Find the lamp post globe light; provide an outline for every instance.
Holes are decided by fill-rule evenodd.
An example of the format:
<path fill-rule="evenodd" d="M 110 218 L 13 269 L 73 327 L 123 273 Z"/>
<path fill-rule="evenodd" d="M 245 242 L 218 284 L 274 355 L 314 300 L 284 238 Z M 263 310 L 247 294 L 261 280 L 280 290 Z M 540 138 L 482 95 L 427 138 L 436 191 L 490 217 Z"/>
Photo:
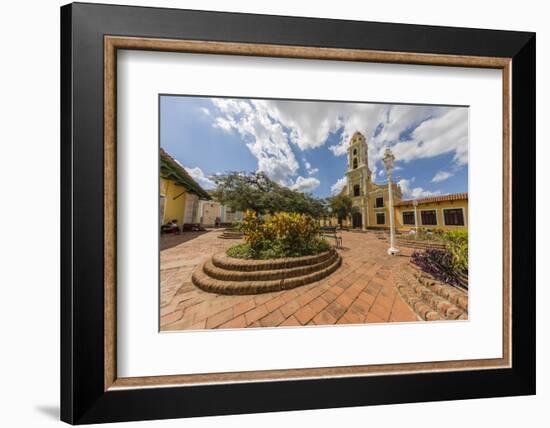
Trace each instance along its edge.
<path fill-rule="evenodd" d="M 389 148 L 385 148 L 383 161 L 388 179 L 389 209 L 390 227 L 390 248 L 386 251 L 390 255 L 395 255 L 400 252 L 395 246 L 395 238 L 394 217 L 393 202 L 392 179 L 392 174 L 394 166 L 394 162 L 395 158 L 393 154 Z"/>

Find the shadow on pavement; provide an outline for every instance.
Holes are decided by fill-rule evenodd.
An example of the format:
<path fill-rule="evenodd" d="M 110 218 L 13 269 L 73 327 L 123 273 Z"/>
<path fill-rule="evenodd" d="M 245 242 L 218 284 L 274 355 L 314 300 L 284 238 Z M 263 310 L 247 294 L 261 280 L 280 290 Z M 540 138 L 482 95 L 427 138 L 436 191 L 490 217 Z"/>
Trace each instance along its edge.
<path fill-rule="evenodd" d="M 213 231 L 186 231 L 179 234 L 180 235 L 173 234 L 169 234 L 161 235 L 160 242 L 160 251 L 162 251 L 192 240 L 200 236 Z"/>

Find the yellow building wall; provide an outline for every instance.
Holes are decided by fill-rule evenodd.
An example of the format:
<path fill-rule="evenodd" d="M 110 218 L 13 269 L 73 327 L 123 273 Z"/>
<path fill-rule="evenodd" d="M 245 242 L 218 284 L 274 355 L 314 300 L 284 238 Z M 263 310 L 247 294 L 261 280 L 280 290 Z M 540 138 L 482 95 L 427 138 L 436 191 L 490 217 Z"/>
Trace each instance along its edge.
<path fill-rule="evenodd" d="M 183 186 L 178 185 L 172 180 L 161 178 L 160 181 L 160 195 L 165 198 L 164 205 L 164 214 L 161 223 L 165 224 L 174 219 L 177 221 L 178 226 L 182 227 L 185 212 L 186 190 Z"/>
<path fill-rule="evenodd" d="M 427 229 L 439 228 L 445 230 L 467 230 L 468 226 L 468 200 L 459 200 L 457 201 L 447 201 L 424 204 L 419 204 L 417 208 L 418 222 L 418 227 L 429 228 Z M 462 208 L 464 217 L 464 226 L 445 225 L 444 218 L 443 209 L 455 209 L 457 208 Z M 401 206 L 395 207 L 395 224 L 397 229 L 407 231 L 415 228 L 415 225 L 404 225 L 402 213 L 405 212 L 410 211 L 414 212 L 414 207 L 412 204 L 407 206 Z M 423 225 L 421 219 L 421 210 L 436 210 L 437 225 Z"/>
<path fill-rule="evenodd" d="M 382 186 L 373 184 L 372 189 L 369 193 L 368 210 L 369 221 L 368 226 L 370 228 L 389 228 L 390 220 L 388 215 L 389 211 L 389 192 L 387 186 Z M 396 183 L 392 184 L 393 201 L 397 201 L 401 199 L 401 193 Z M 385 224 L 377 224 L 377 213 L 385 213 Z M 383 197 L 384 206 L 381 208 L 376 208 L 376 198 Z"/>
<path fill-rule="evenodd" d="M 418 221 L 418 227 L 431 229 L 438 228 L 445 230 L 467 230 L 468 226 L 468 200 L 461 200 L 459 201 L 448 201 L 425 204 L 421 204 L 417 207 Z M 388 215 L 388 206 L 387 189 L 386 191 L 371 195 L 369 210 L 370 224 L 369 228 L 374 228 L 385 229 L 389 228 L 390 221 Z M 462 208 L 464 213 L 464 226 L 460 226 L 444 225 L 443 209 L 453 209 L 456 208 Z M 414 211 L 414 207 L 410 205 L 408 206 L 402 206 L 394 207 L 395 218 L 394 216 L 396 230 L 407 231 L 414 229 L 415 225 L 403 225 L 403 212 Z M 436 210 L 437 225 L 422 225 L 421 216 L 421 210 Z M 321 226 L 337 226 L 338 222 L 336 217 L 321 220 Z M 376 212 L 385 212 L 385 225 L 376 225 Z M 384 208 L 374 208 L 375 197 L 384 196 Z M 343 227 L 352 227 L 351 220 L 347 219 L 342 222 Z"/>
<path fill-rule="evenodd" d="M 338 220 L 336 216 L 332 216 L 330 217 L 324 218 L 320 220 L 320 225 L 323 226 L 338 226 Z"/>
<path fill-rule="evenodd" d="M 369 205 L 368 210 L 369 222 L 368 224 L 370 228 L 385 228 L 389 227 L 388 206 L 389 202 L 389 198 L 387 189 L 376 192 L 370 193 L 369 198 Z M 385 224 L 377 224 L 377 213 L 385 213 Z M 383 197 L 384 206 L 381 208 L 376 208 L 376 198 Z"/>

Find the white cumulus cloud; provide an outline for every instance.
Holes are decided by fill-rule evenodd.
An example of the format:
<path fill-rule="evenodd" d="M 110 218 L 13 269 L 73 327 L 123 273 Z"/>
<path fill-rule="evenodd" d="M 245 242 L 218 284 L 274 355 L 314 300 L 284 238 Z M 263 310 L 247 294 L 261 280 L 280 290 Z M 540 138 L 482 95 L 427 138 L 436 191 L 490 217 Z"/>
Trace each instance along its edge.
<path fill-rule="evenodd" d="M 206 189 L 211 189 L 215 187 L 215 183 L 207 176 L 204 174 L 200 167 L 191 168 L 189 167 L 184 167 L 185 169 L 194 180 L 201 186 Z"/>
<path fill-rule="evenodd" d="M 311 192 L 315 189 L 320 185 L 320 181 L 313 177 L 309 177 L 305 178 L 301 176 L 298 176 L 295 183 L 291 185 L 291 189 L 296 190 L 302 192 Z"/>
<path fill-rule="evenodd" d="M 441 116 L 435 117 L 422 122 L 411 134 L 411 140 L 399 142 L 392 149 L 397 159 L 400 160 L 409 161 L 420 158 L 427 158 L 448 153 L 454 153 L 453 160 L 457 166 L 468 164 L 468 110 L 465 108 L 449 108 Z"/>
<path fill-rule="evenodd" d="M 336 181 L 331 187 L 331 193 L 332 195 L 336 195 L 340 193 L 345 185 L 347 184 L 347 180 L 345 176 Z"/>
<path fill-rule="evenodd" d="M 369 166 L 375 177 L 379 173 L 381 161 L 385 147 L 391 147 L 398 163 L 447 154 L 452 154 L 454 167 L 459 167 L 468 163 L 468 109 L 463 107 L 445 107 L 429 106 L 277 100 L 211 99 L 213 106 L 211 110 L 213 126 L 227 132 L 237 132 L 258 162 L 258 170 L 264 172 L 271 178 L 283 185 L 292 186 L 297 180 L 299 165 L 294 151 L 303 152 L 326 145 L 336 157 L 346 154 L 350 138 L 356 130 L 362 132 L 367 137 Z M 304 167 L 310 177 L 319 171 L 304 159 Z"/>
<path fill-rule="evenodd" d="M 289 138 L 282 124 L 276 121 L 270 116 L 269 111 L 261 101 L 252 101 L 214 98 L 212 101 L 222 115 L 215 119 L 213 126 L 228 132 L 235 131 L 239 133 L 252 154 L 258 161 L 258 171 L 264 172 L 272 179 L 284 185 L 290 185 L 299 168 L 299 165 L 290 146 Z"/>
<path fill-rule="evenodd" d="M 319 169 L 317 168 L 312 167 L 311 163 L 304 158 L 303 157 L 304 166 L 309 176 L 314 175 L 319 172 Z"/>
<path fill-rule="evenodd" d="M 434 191 L 427 190 L 421 187 L 413 187 L 412 184 L 415 180 L 414 177 L 411 179 L 402 179 L 397 182 L 401 188 L 403 195 L 403 199 L 415 199 L 427 197 L 440 195 L 442 191 L 438 190 Z"/>
<path fill-rule="evenodd" d="M 450 172 L 444 171 L 438 171 L 432 179 L 431 181 L 434 182 L 441 182 L 446 180 L 452 176 L 454 175 Z"/>

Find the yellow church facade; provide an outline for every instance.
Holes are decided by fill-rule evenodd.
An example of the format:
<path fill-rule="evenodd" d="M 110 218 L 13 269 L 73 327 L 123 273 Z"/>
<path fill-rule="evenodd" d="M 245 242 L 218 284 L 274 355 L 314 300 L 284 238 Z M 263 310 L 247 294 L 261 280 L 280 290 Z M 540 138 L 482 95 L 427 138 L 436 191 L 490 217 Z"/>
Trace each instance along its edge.
<path fill-rule="evenodd" d="M 372 174 L 368 166 L 368 147 L 364 136 L 359 132 L 355 132 L 350 141 L 348 152 L 348 168 L 346 174 L 346 186 L 341 191 L 352 199 L 352 216 L 344 225 L 356 229 L 380 229 L 389 228 L 390 222 L 389 216 L 390 210 L 388 184 L 375 184 L 372 180 Z M 468 193 L 462 193 L 421 198 L 414 200 L 403 200 L 401 187 L 397 183 L 392 183 L 393 206 L 395 226 L 397 230 L 406 231 L 417 228 L 450 230 L 457 229 L 465 230 L 468 226 Z"/>

